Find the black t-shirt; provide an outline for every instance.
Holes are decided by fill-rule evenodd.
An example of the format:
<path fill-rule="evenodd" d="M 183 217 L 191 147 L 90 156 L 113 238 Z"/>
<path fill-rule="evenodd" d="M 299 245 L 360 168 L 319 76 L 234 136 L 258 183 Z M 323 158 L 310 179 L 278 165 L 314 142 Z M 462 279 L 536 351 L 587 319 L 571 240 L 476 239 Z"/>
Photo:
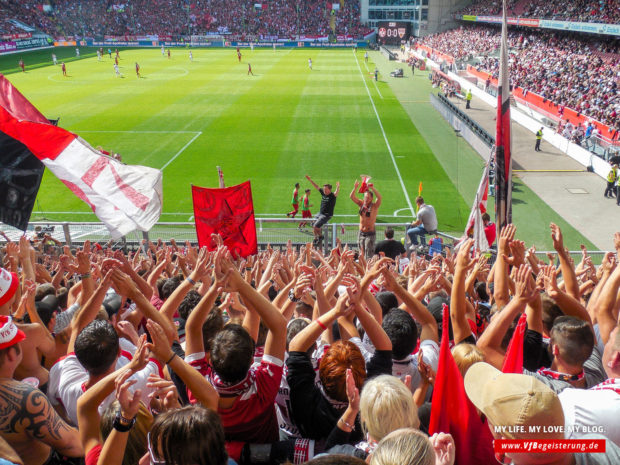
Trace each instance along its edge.
<path fill-rule="evenodd" d="M 333 215 L 336 202 L 336 197 L 332 191 L 327 196 L 324 192 L 322 188 L 319 191 L 322 197 L 320 207 L 320 214 L 331 217 Z"/>
<path fill-rule="evenodd" d="M 401 254 L 406 252 L 405 248 L 402 243 L 393 239 L 387 239 L 377 243 L 375 246 L 375 254 L 379 254 L 379 252 L 384 252 L 385 256 L 394 259 Z"/>

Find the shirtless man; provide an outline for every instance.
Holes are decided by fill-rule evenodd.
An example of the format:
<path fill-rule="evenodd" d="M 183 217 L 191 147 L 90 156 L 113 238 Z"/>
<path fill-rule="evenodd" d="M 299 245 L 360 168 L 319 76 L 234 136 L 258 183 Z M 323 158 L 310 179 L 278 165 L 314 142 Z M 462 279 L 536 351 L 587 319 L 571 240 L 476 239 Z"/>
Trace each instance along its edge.
<path fill-rule="evenodd" d="M 368 259 L 373 256 L 376 239 L 376 235 L 375 226 L 377 214 L 382 201 L 382 197 L 372 184 L 369 184 L 369 189 L 364 194 L 363 201 L 356 197 L 356 192 L 359 186 L 359 181 L 356 181 L 353 189 L 350 194 L 351 199 L 359 208 L 360 221 L 359 225 L 358 246 L 360 250 L 364 250 L 364 256 Z M 376 196 L 376 200 L 373 202 L 373 196 Z"/>
<path fill-rule="evenodd" d="M 66 424 L 54 409 L 45 395 L 33 386 L 13 379 L 15 370 L 22 360 L 23 351 L 21 346 L 26 336 L 15 324 L 10 316 L 0 315 L 0 410 L 3 414 L 0 418 L 0 435 L 19 455 L 24 464 L 32 465 L 53 464 L 58 463 L 57 456 L 83 457 L 83 451 L 78 431 Z"/>

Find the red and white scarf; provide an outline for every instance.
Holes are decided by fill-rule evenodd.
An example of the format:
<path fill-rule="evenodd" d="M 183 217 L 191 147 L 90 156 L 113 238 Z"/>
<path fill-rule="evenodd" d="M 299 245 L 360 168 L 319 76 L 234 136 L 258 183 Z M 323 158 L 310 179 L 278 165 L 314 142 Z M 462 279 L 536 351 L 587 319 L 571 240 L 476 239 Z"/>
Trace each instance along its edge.
<path fill-rule="evenodd" d="M 244 379 L 237 383 L 230 383 L 223 381 L 213 370 L 209 376 L 209 380 L 220 396 L 225 398 L 236 397 L 245 393 L 255 384 L 255 374 L 253 369 L 250 369 Z"/>
<path fill-rule="evenodd" d="M 541 368 L 536 372 L 543 376 L 554 379 L 563 381 L 568 382 L 580 381 L 584 379 L 585 373 L 583 370 L 578 374 L 571 375 L 554 371 L 550 369 L 545 368 Z"/>

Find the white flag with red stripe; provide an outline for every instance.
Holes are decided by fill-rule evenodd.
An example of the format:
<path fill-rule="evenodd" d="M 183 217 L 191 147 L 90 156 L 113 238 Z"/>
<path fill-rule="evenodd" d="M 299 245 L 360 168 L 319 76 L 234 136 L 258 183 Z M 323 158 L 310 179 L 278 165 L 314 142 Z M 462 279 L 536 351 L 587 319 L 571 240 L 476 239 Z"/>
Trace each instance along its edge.
<path fill-rule="evenodd" d="M 488 162 L 485 166 L 469 216 L 463 239 L 472 234 L 474 241 L 474 249 L 480 251 L 487 251 L 489 246 L 484 229 L 482 214 L 487 211 L 487 205 L 489 182 L 489 166 Z"/>
<path fill-rule="evenodd" d="M 162 207 L 162 171 L 150 167 L 125 165 L 100 153 L 75 134 L 50 124 L 27 99 L 20 94 L 5 77 L 0 75 L 0 131 L 22 143 L 56 175 L 68 188 L 88 205 L 109 230 L 112 238 L 116 239 L 135 230 L 148 231 L 159 219 Z"/>

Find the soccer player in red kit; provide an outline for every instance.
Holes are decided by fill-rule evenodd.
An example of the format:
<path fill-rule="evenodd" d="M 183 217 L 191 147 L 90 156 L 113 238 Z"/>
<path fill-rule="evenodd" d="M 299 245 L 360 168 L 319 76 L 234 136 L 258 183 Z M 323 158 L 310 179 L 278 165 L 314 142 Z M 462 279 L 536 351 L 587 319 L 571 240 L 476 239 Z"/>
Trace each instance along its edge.
<path fill-rule="evenodd" d="M 65 77 L 67 76 L 66 67 L 65 63 L 63 62 L 62 61 L 61 66 L 62 72 Z"/>
<path fill-rule="evenodd" d="M 135 66 L 136 73 L 138 78 L 140 78 L 140 66 L 136 61 Z"/>
<path fill-rule="evenodd" d="M 310 209 L 313 205 L 309 203 L 309 196 L 311 192 L 311 190 L 310 189 L 306 189 L 302 201 L 302 218 L 312 218 L 312 215 Z M 308 224 L 308 222 L 302 222 L 298 225 L 300 230 Z"/>
<path fill-rule="evenodd" d="M 118 55 L 116 55 L 115 58 L 115 63 L 118 67 L 119 62 L 118 61 Z"/>
<path fill-rule="evenodd" d="M 253 77 L 254 75 L 252 71 L 251 65 L 252 64 L 248 63 L 248 73 L 246 74 L 250 75 L 250 73 Z"/>
<path fill-rule="evenodd" d="M 167 51 L 168 60 L 169 59 L 171 58 L 171 52 L 169 48 Z"/>
<path fill-rule="evenodd" d="M 20 68 L 21 66 L 22 72 L 25 72 L 25 67 L 24 63 L 22 59 L 20 59 L 19 64 Z"/>
<path fill-rule="evenodd" d="M 238 61 L 241 62 L 241 59 L 242 55 L 240 51 L 237 51 Z"/>
<path fill-rule="evenodd" d="M 300 186 L 299 183 L 296 183 L 294 189 L 291 204 L 293 206 L 293 210 L 287 213 L 286 216 L 294 218 L 297 213 L 298 213 L 299 209 L 298 191 Z"/>

